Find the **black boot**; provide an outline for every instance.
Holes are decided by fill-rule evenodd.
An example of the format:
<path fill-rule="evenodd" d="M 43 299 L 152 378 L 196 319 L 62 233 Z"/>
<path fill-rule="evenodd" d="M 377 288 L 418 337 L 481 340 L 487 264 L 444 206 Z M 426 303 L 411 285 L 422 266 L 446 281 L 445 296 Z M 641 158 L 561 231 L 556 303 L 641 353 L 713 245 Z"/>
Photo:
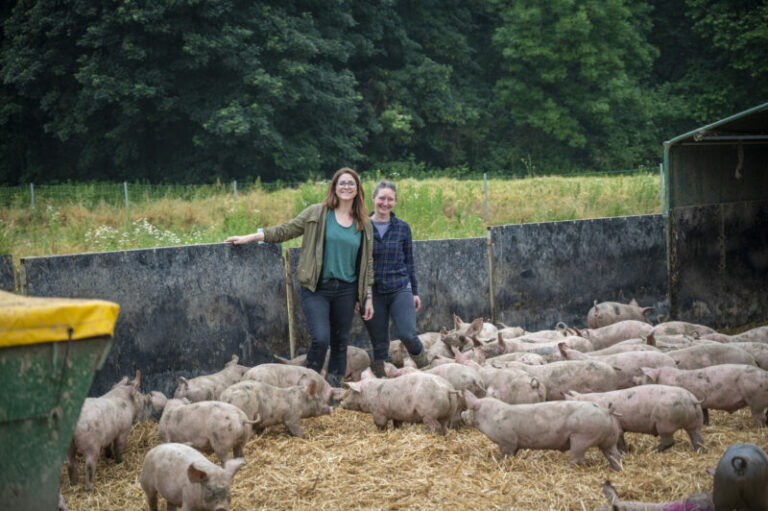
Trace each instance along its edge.
<path fill-rule="evenodd" d="M 378 378 L 386 378 L 386 374 L 385 370 L 384 361 L 382 360 L 374 360 L 372 364 L 371 368 L 374 374 Z"/>
<path fill-rule="evenodd" d="M 426 351 L 426 349 L 422 349 L 420 353 L 415 355 L 411 355 L 411 357 L 416 364 L 418 368 L 422 368 L 430 364 L 431 361 Z"/>

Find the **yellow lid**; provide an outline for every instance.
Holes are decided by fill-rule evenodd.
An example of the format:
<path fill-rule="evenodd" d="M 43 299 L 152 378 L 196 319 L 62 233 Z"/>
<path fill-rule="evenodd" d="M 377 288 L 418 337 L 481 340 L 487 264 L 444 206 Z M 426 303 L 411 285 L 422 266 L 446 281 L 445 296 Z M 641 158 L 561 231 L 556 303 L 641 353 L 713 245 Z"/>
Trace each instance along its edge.
<path fill-rule="evenodd" d="M 112 337 L 120 306 L 114 302 L 92 299 L 44 298 L 30 297 L 0 291 L 0 347 L 7 347 L 57 341 L 67 341 L 70 337 L 68 332 L 72 329 L 72 340 L 83 339 L 108 335 Z"/>

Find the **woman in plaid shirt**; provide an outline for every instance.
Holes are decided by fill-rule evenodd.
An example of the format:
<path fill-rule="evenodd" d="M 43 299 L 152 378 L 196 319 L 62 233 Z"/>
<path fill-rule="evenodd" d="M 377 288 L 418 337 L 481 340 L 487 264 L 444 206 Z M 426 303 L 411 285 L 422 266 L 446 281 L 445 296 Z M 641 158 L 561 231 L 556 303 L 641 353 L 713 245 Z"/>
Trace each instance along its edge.
<path fill-rule="evenodd" d="M 408 223 L 396 217 L 392 210 L 397 202 L 397 189 L 393 181 L 381 180 L 376 186 L 373 193 L 374 212 L 370 215 L 374 228 L 373 257 L 374 265 L 373 307 L 377 314 L 365 322 L 373 348 L 374 359 L 372 367 L 374 374 L 378 377 L 385 377 L 384 362 L 389 359 L 389 324 L 391 317 L 400 338 L 419 368 L 429 364 L 427 354 L 416 332 L 415 312 L 420 309 L 421 303 L 418 293 L 418 285 L 414 268 L 411 231 Z"/>

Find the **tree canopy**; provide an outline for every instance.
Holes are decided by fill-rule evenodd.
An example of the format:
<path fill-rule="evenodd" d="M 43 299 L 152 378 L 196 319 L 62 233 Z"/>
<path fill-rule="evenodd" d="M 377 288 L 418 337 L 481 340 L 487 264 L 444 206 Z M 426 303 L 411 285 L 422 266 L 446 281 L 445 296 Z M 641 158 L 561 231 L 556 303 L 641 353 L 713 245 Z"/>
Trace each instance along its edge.
<path fill-rule="evenodd" d="M 344 165 L 367 169 L 397 164 L 436 168 L 467 168 L 500 173 L 519 173 L 534 162 L 537 168 L 609 170 L 658 163 L 663 139 L 761 103 L 768 98 L 768 1 L 628 0 L 442 0 L 281 0 L 9 0 L 0 7 L 0 184 L 96 179 L 165 182 L 209 182 L 215 179 L 297 180 L 329 174 Z"/>

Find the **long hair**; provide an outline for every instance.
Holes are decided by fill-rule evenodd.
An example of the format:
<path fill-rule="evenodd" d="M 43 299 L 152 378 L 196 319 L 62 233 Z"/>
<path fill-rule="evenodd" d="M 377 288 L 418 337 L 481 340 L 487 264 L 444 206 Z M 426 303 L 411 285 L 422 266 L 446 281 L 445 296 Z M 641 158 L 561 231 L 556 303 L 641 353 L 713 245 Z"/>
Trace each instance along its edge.
<path fill-rule="evenodd" d="M 365 201 L 364 193 L 358 173 L 354 170 L 347 167 L 343 167 L 335 172 L 331 180 L 325 199 L 323 203 L 330 209 L 335 210 L 339 205 L 339 200 L 336 194 L 336 189 L 338 181 L 341 175 L 346 173 L 352 176 L 356 182 L 357 192 L 352 205 L 352 215 L 356 225 L 356 232 L 360 232 L 363 228 L 368 213 Z"/>

